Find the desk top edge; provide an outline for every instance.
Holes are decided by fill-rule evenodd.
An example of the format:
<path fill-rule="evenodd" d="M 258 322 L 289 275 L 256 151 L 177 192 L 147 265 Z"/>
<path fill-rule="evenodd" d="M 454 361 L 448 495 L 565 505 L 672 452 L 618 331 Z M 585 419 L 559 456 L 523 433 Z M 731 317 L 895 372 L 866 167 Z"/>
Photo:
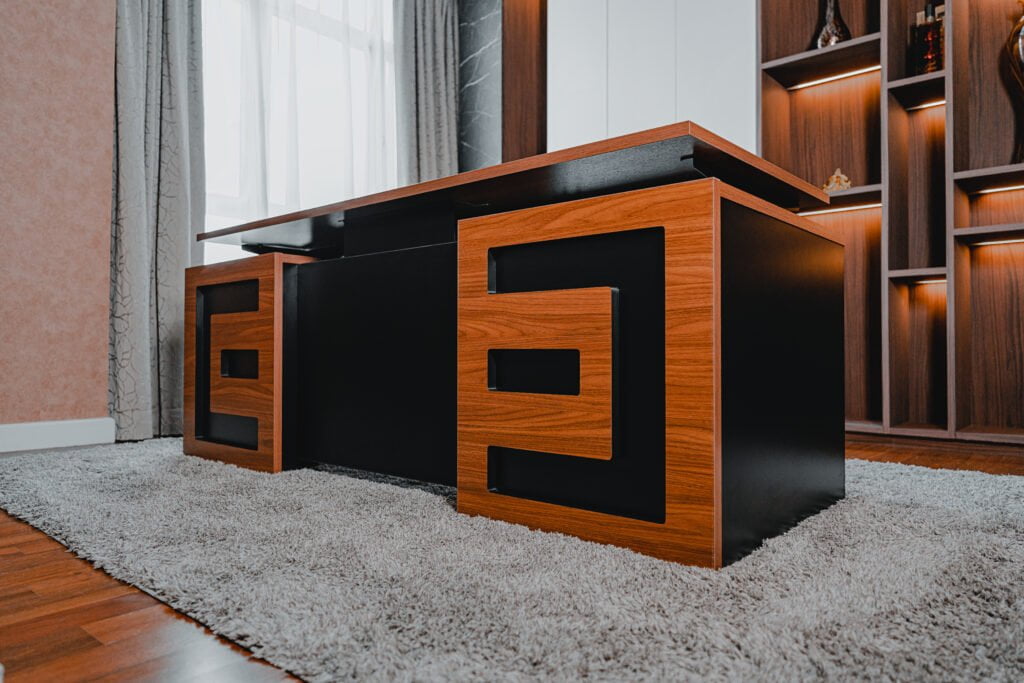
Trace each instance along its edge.
<path fill-rule="evenodd" d="M 720 150 L 728 155 L 789 185 L 806 198 L 814 202 L 827 205 L 829 200 L 828 194 L 773 163 L 765 160 L 720 136 L 690 121 L 684 121 L 503 163 L 358 197 L 335 203 L 292 212 L 215 230 L 198 233 L 196 239 L 201 241 L 345 211 L 358 208 L 417 196 L 557 164 L 671 139 L 690 136 Z"/>

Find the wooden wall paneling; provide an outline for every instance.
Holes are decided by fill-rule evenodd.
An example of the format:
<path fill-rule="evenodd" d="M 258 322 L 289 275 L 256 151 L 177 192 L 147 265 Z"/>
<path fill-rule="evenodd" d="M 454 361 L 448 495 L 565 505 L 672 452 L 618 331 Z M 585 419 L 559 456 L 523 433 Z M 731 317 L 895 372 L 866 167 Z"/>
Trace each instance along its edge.
<path fill-rule="evenodd" d="M 547 141 L 547 0 L 505 0 L 502 4 L 502 161 L 508 161 L 545 153 Z"/>
<path fill-rule="evenodd" d="M 969 219 L 966 227 L 994 226 L 1016 224 L 1024 224 L 1024 190 L 1011 191 L 987 194 L 969 194 Z"/>
<path fill-rule="evenodd" d="M 957 13 L 957 40 L 964 44 L 966 59 L 957 65 L 957 74 L 964 88 L 958 95 L 965 96 L 966 126 L 960 129 L 957 144 L 965 144 L 966 148 L 958 163 L 956 170 L 977 169 L 1005 165 L 1011 162 L 1015 121 L 1013 104 L 1001 66 L 1001 52 L 1013 26 L 1021 11 L 1017 0 L 960 1 L 952 4 L 965 6 Z"/>
<path fill-rule="evenodd" d="M 875 208 L 814 216 L 813 220 L 841 237 L 845 244 L 845 344 L 846 414 L 849 420 L 865 422 L 882 422 L 882 369 L 881 342 L 882 330 L 881 299 L 882 295 L 881 248 L 882 210 Z"/>
<path fill-rule="evenodd" d="M 953 270 L 949 282 L 952 286 L 949 305 L 952 312 L 950 350 L 954 363 L 951 390 L 955 392 L 955 399 L 950 408 L 951 426 L 956 432 L 971 425 L 973 411 L 972 360 L 971 342 L 972 338 L 971 291 L 971 248 L 967 245 L 950 238 Z"/>
<path fill-rule="evenodd" d="M 923 268 L 945 265 L 946 249 L 945 193 L 946 189 L 945 156 L 945 107 L 935 107 L 909 112 L 909 137 L 907 190 L 908 268 Z"/>
<path fill-rule="evenodd" d="M 793 165 L 792 161 L 790 133 L 791 129 L 791 115 L 789 92 L 770 76 L 762 72 L 759 80 L 760 86 L 760 94 L 759 139 L 761 156 L 783 168 L 792 169 Z"/>
<path fill-rule="evenodd" d="M 820 186 L 831 176 L 836 167 L 840 167 L 849 177 L 854 186 L 878 183 L 881 177 L 880 73 L 873 72 L 790 92 L 792 161 L 789 168 L 794 174 Z"/>
<path fill-rule="evenodd" d="M 970 348 L 971 392 L 970 426 L 973 430 L 1024 434 L 1024 312 L 1024 243 L 977 247 L 971 248 L 970 279 Z"/>
<path fill-rule="evenodd" d="M 299 264 L 313 261 L 308 257 L 271 253 L 225 263 L 186 269 L 185 308 L 184 412 L 184 453 L 214 459 L 261 471 L 277 472 L 282 470 L 283 294 L 283 270 L 286 264 Z M 210 411 L 258 418 L 257 449 L 248 449 L 196 438 L 196 360 L 197 288 L 254 279 L 258 281 L 258 310 L 253 312 L 213 314 L 210 323 Z M 221 352 L 227 349 L 257 350 L 258 354 L 258 376 L 253 379 L 221 377 Z"/>
<path fill-rule="evenodd" d="M 909 418 L 908 370 L 910 358 L 910 313 L 909 288 L 903 284 L 891 282 L 888 285 L 888 349 L 888 389 L 889 405 L 886 423 L 889 427 L 907 422 Z"/>
<path fill-rule="evenodd" d="M 947 95 L 951 98 L 948 103 L 952 108 L 952 138 L 953 146 L 952 155 L 953 165 L 950 172 L 970 169 L 970 111 L 969 104 L 973 86 L 969 81 L 969 70 L 970 48 L 968 41 L 969 0 L 968 2 L 954 1 L 947 6 L 946 51 L 948 82 Z"/>
<path fill-rule="evenodd" d="M 909 150 L 911 143 L 909 115 L 891 93 L 888 98 L 884 129 L 887 141 L 884 149 L 883 182 L 885 189 L 884 199 L 887 223 L 887 270 L 893 270 L 910 268 L 909 247 L 909 191 L 910 157 Z"/>

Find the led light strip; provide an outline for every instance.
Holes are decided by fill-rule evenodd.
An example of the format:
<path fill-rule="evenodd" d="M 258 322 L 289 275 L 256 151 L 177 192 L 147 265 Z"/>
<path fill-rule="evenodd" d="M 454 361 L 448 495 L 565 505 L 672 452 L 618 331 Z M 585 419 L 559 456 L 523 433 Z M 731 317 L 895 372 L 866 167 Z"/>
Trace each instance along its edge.
<path fill-rule="evenodd" d="M 980 190 L 975 194 L 987 194 L 1010 191 L 1019 190 L 1024 189 L 1024 184 L 1019 184 L 1021 185 L 1017 185 L 1002 187 L 991 188 Z"/>
<path fill-rule="evenodd" d="M 971 246 L 987 246 L 998 245 L 1011 244 L 1024 243 L 1024 238 L 1016 238 L 1012 239 L 998 240 L 992 241 L 976 242 Z"/>
<path fill-rule="evenodd" d="M 801 83 L 787 89 L 791 91 L 814 86 L 838 80 L 881 70 L 881 65 L 876 65 L 824 78 Z"/>
<path fill-rule="evenodd" d="M 941 100 L 930 102 L 915 106 L 907 109 L 907 111 L 915 111 L 935 107 L 942 106 L 946 104 L 946 100 Z"/>
<path fill-rule="evenodd" d="M 881 208 L 883 203 L 874 203 L 872 204 L 858 205 L 802 212 L 796 214 L 803 217 L 810 216 L 829 214 L 868 209 Z"/>
<path fill-rule="evenodd" d="M 921 285 L 944 284 L 948 283 L 946 279 L 934 279 L 930 280 L 923 280 L 915 281 L 914 284 Z"/>

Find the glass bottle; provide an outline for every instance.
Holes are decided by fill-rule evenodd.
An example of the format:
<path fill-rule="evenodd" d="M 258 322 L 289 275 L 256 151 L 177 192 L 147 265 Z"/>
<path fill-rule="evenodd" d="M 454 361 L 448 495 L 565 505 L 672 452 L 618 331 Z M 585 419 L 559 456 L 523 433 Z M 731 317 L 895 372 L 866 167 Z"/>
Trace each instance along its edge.
<path fill-rule="evenodd" d="M 838 0 L 828 0 L 826 6 L 824 25 L 817 38 L 817 47 L 821 48 L 834 45 L 850 39 L 851 35 L 849 30 L 843 20 L 839 9 Z"/>

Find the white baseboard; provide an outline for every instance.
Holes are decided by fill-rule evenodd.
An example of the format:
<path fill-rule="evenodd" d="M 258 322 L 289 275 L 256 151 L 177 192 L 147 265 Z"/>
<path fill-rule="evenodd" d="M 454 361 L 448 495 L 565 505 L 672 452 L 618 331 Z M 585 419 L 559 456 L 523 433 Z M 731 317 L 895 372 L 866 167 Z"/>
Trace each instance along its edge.
<path fill-rule="evenodd" d="M 22 423 L 0 424 L 0 453 L 16 451 L 111 443 L 115 442 L 115 424 L 113 419 L 109 417 L 98 418 Z"/>

